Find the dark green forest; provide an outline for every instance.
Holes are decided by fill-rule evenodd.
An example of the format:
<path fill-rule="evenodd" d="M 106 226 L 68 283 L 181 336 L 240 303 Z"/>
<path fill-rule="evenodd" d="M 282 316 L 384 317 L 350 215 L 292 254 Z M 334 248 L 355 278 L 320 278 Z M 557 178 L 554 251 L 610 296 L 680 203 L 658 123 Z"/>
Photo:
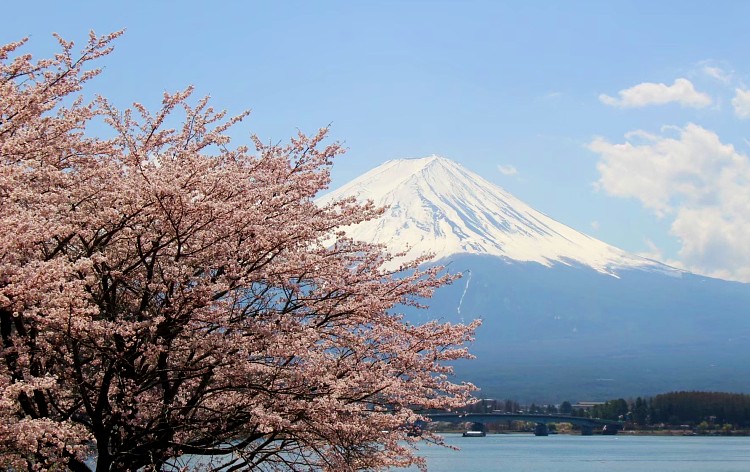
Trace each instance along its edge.
<path fill-rule="evenodd" d="M 716 392 L 683 391 L 661 394 L 645 399 L 639 398 L 629 402 L 623 399 L 612 400 L 592 408 L 588 416 L 608 419 L 629 421 L 640 426 L 660 424 L 697 426 L 703 423 L 710 424 L 729 424 L 739 428 L 745 428 L 750 427 L 750 395 L 745 394 Z"/>
<path fill-rule="evenodd" d="M 706 421 L 724 424 L 728 423 L 743 427 L 750 427 L 750 395 L 744 394 L 713 392 L 675 392 L 658 395 L 649 402 L 649 413 L 651 417 L 651 422 L 659 422 L 671 424 L 681 423 L 696 424 Z"/>

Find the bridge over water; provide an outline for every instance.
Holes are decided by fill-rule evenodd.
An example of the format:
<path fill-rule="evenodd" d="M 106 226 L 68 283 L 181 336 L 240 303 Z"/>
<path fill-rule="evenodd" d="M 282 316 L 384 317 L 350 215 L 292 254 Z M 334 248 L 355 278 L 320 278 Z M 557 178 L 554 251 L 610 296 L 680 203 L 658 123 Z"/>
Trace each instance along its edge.
<path fill-rule="evenodd" d="M 591 435 L 597 429 L 601 430 L 602 434 L 615 434 L 625 426 L 623 422 L 594 418 L 586 418 L 564 415 L 525 414 L 519 413 L 501 413 L 438 413 L 425 415 L 433 421 L 459 423 L 472 422 L 477 429 L 481 425 L 480 431 L 484 431 L 484 424 L 488 422 L 517 421 L 532 422 L 536 423 L 535 434 L 540 435 L 548 435 L 548 423 L 570 423 L 581 427 L 581 435 Z"/>

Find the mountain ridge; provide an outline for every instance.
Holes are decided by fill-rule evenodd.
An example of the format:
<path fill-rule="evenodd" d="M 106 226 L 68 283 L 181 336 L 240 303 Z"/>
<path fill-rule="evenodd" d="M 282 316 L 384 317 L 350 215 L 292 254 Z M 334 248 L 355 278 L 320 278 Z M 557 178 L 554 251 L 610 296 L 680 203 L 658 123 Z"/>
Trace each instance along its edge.
<path fill-rule="evenodd" d="M 434 155 L 428 157 L 389 160 L 317 200 L 322 203 L 352 195 L 361 200 L 373 200 L 376 205 L 387 207 L 386 213 L 379 219 L 363 223 L 346 229 L 348 235 L 359 240 L 384 244 L 393 252 L 407 251 L 410 258 L 426 253 L 433 253 L 436 259 L 442 259 L 458 254 L 487 254 L 506 258 L 510 261 L 535 262 L 548 266 L 558 263 L 566 265 L 580 264 L 614 276 L 622 269 L 656 270 L 679 277 L 682 271 L 659 262 L 631 254 L 574 229 L 538 211 L 498 186 L 449 159 Z"/>

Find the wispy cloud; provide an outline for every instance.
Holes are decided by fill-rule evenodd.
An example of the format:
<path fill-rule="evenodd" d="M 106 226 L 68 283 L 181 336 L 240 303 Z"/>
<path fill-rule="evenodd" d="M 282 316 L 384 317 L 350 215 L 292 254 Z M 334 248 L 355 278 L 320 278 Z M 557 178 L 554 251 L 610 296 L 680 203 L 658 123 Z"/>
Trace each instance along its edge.
<path fill-rule="evenodd" d="M 734 108 L 734 112 L 737 117 L 743 119 L 750 118 L 750 90 L 745 90 L 738 88 L 735 91 L 735 95 L 731 102 Z"/>
<path fill-rule="evenodd" d="M 680 269 L 688 270 L 681 261 L 666 258 L 662 250 L 649 238 L 644 239 L 644 243 L 647 247 L 647 250 L 638 252 L 637 255 L 648 259 L 655 260 Z"/>
<path fill-rule="evenodd" d="M 719 61 L 712 59 L 707 59 L 698 62 L 690 73 L 690 77 L 697 77 L 708 78 L 719 82 L 723 85 L 727 86 L 736 81 L 736 74 L 731 65 L 725 61 Z"/>
<path fill-rule="evenodd" d="M 680 241 L 679 259 L 687 269 L 707 275 L 750 282 L 750 245 L 746 244 L 750 229 L 750 159 L 730 145 L 722 143 L 717 134 L 696 124 L 689 124 L 681 128 L 665 128 L 658 134 L 634 132 L 622 143 L 612 143 L 602 138 L 594 139 L 587 147 L 600 156 L 597 167 L 601 176 L 595 186 L 614 196 L 636 199 L 660 217 L 671 219 L 670 233 Z"/>
<path fill-rule="evenodd" d="M 663 258 L 663 253 L 659 247 L 651 240 L 647 238 L 644 241 L 648 249 L 645 251 L 641 251 L 636 255 L 650 259 L 659 261 L 663 261 L 664 257 Z"/>
<path fill-rule="evenodd" d="M 500 171 L 503 175 L 510 176 L 516 175 L 519 173 L 518 172 L 517 168 L 511 165 L 499 165 L 497 166 L 499 173 Z"/>
<path fill-rule="evenodd" d="M 554 100 L 558 99 L 563 96 L 561 92 L 553 91 L 550 92 L 545 94 L 538 97 L 536 98 L 539 100 Z"/>
<path fill-rule="evenodd" d="M 620 90 L 617 98 L 604 94 L 599 95 L 599 100 L 604 104 L 621 108 L 638 108 L 653 105 L 662 105 L 670 103 L 678 103 L 685 107 L 702 108 L 711 104 L 712 100 L 709 95 L 697 91 L 689 80 L 684 78 L 677 78 L 672 86 L 661 83 L 651 83 L 645 82 L 626 89 Z"/>
<path fill-rule="evenodd" d="M 725 84 L 729 84 L 732 80 L 732 73 L 726 71 L 720 67 L 708 65 L 704 65 L 701 70 L 706 75 L 716 80 Z"/>

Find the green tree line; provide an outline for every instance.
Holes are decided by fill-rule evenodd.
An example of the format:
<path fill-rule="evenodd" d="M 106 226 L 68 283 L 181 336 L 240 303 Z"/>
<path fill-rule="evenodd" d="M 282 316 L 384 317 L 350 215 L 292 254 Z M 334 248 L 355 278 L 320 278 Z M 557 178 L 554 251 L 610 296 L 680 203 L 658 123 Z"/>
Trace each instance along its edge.
<path fill-rule="evenodd" d="M 750 395 L 737 393 L 688 391 L 681 391 L 660 394 L 650 398 L 643 398 L 639 397 L 634 400 L 627 401 L 623 399 L 611 400 L 596 406 L 583 414 L 587 416 L 598 418 L 629 421 L 640 426 L 660 424 L 693 426 L 706 422 L 710 424 L 731 424 L 741 428 L 750 427 Z"/>
<path fill-rule="evenodd" d="M 700 424 L 730 424 L 740 428 L 750 428 L 750 395 L 737 393 L 688 391 L 662 393 L 652 397 L 639 398 L 626 400 L 622 398 L 610 400 L 586 410 L 574 408 L 570 401 L 565 401 L 558 405 L 521 405 L 518 401 L 508 400 L 483 399 L 461 410 L 466 412 L 479 413 L 497 412 L 514 413 L 521 412 L 539 414 L 570 414 L 576 416 L 625 421 L 641 426 L 664 424 L 669 425 L 685 425 L 696 426 Z"/>

